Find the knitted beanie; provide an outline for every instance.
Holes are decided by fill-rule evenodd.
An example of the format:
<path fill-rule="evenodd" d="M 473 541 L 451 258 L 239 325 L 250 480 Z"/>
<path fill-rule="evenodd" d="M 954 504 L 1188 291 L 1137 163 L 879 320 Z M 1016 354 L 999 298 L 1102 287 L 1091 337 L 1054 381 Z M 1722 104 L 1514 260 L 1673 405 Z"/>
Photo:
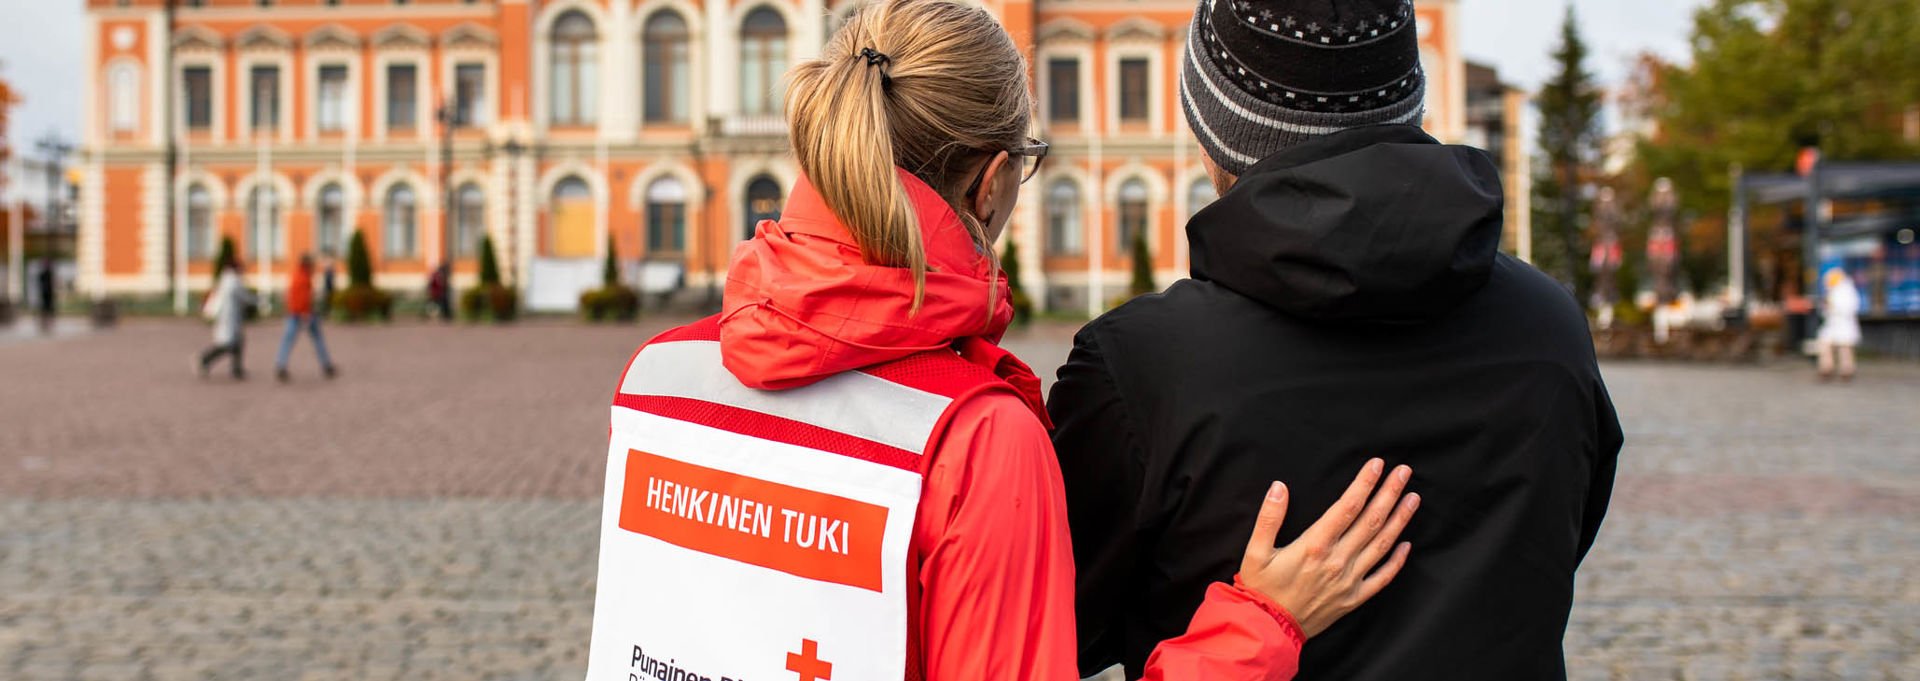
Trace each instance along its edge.
<path fill-rule="evenodd" d="M 1378 124 L 1419 124 L 1423 115 L 1425 85 L 1412 0 L 1200 0 L 1182 58 L 1180 100 L 1191 127 L 1211 159 L 1224 171 L 1238 176 L 1265 157 L 1306 140 L 1352 128 Z"/>

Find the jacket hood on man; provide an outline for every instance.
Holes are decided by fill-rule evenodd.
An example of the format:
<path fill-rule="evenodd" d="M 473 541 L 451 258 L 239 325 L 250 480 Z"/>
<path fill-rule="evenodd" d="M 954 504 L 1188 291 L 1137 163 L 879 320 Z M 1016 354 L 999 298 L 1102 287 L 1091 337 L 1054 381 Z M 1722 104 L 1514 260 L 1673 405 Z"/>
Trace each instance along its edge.
<path fill-rule="evenodd" d="M 1498 170 L 1485 152 L 1462 146 L 1442 145 L 1415 126 L 1383 125 L 1351 129 L 1294 146 L 1253 166 L 1225 195 L 1193 217 L 1188 226 L 1194 278 L 1219 285 L 1294 315 L 1322 320 L 1362 322 L 1414 322 L 1441 316 L 1483 285 L 1492 269 L 1501 234 L 1504 200 Z"/>
<path fill-rule="evenodd" d="M 1044 420 L 1038 380 L 1027 366 L 996 344 L 1014 316 L 1005 275 L 995 276 L 991 259 L 976 244 L 956 213 L 930 186 L 902 169 L 898 174 L 919 219 L 928 264 L 921 307 L 914 311 L 914 281 L 910 269 L 866 264 L 853 237 L 804 177 L 795 186 L 778 221 L 760 222 L 754 238 L 736 247 L 726 282 L 720 326 L 723 364 L 744 386 L 773 390 L 801 387 L 839 373 L 899 359 L 923 351 L 952 348 L 968 360 L 986 366 L 1011 384 Z"/>

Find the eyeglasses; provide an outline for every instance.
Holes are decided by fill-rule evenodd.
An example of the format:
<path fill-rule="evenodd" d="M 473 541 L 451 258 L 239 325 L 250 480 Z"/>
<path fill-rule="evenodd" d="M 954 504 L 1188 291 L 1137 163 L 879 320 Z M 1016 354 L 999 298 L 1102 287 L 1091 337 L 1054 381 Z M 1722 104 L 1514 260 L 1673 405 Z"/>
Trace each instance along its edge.
<path fill-rule="evenodd" d="M 1008 150 L 1009 155 L 1023 158 L 1023 171 L 1021 182 L 1025 183 L 1035 177 L 1048 154 L 1050 147 L 1049 143 L 1033 138 L 1029 138 L 1025 146 L 1017 150 Z"/>
<path fill-rule="evenodd" d="M 1003 150 L 1010 156 L 1022 159 L 1021 184 L 1025 183 L 1036 176 L 1050 149 L 1049 143 L 1033 138 L 1028 138 L 1028 142 L 1020 148 Z M 979 189 L 985 178 L 985 169 L 983 168 L 966 191 L 965 196 L 973 197 Z"/>

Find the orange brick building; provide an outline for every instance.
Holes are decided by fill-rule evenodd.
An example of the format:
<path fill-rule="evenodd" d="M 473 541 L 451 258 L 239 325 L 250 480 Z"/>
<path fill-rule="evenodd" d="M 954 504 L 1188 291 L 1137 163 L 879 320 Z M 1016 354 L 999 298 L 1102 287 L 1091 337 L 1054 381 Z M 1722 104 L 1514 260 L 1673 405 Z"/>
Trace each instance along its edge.
<path fill-rule="evenodd" d="M 479 235 L 491 234 L 505 276 L 535 309 L 571 309 L 578 291 L 595 285 L 609 244 L 631 282 L 692 301 L 711 295 L 732 247 L 761 219 L 775 216 L 797 173 L 784 140 L 780 83 L 787 66 L 815 54 L 853 1 L 849 0 L 90 0 L 79 264 L 82 289 L 104 296 L 205 289 L 220 237 L 233 238 L 256 286 L 278 291 L 287 265 L 302 252 L 343 253 L 349 234 L 364 233 L 381 287 L 419 291 L 432 267 L 450 258 L 460 286 L 475 277 Z M 1042 175 L 1029 185 L 1013 230 L 1035 298 L 1051 309 L 1094 312 L 1125 289 L 1131 263 L 1130 234 L 1146 230 L 1159 284 L 1184 276 L 1187 266 L 1183 219 L 1213 197 L 1176 100 L 1177 61 L 1193 5 L 1186 0 L 987 0 L 1020 44 L 1030 47 L 1038 98 L 1037 133 L 1054 145 Z M 1429 130 L 1451 142 L 1467 135 L 1466 70 L 1457 48 L 1457 0 L 1418 2 L 1429 87 Z"/>

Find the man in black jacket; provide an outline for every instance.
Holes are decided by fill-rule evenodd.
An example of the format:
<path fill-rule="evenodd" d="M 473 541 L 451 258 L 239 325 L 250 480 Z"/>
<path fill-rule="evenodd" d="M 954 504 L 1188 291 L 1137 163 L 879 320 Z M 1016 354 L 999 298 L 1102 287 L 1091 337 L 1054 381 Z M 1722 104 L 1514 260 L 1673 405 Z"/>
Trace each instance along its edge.
<path fill-rule="evenodd" d="M 1289 483 L 1294 500 L 1279 543 L 1288 543 L 1332 502 L 1368 457 L 1412 465 L 1423 507 L 1404 537 L 1414 547 L 1406 568 L 1386 591 L 1306 645 L 1300 680 L 1565 679 L 1562 640 L 1572 602 L 1574 570 L 1592 545 L 1607 505 L 1622 435 L 1595 361 L 1584 313 L 1562 285 L 1499 252 L 1503 200 L 1497 168 L 1481 150 L 1439 144 L 1419 129 L 1424 91 L 1411 3 L 1404 0 L 1206 0 L 1197 12 L 1183 59 L 1181 100 L 1222 197 L 1190 219 L 1193 278 L 1124 305 L 1084 327 L 1050 397 L 1076 553 L 1082 672 L 1091 675 L 1118 663 L 1135 676 L 1155 642 L 1181 633 L 1209 583 L 1233 576 L 1260 492 L 1272 479 Z"/>

